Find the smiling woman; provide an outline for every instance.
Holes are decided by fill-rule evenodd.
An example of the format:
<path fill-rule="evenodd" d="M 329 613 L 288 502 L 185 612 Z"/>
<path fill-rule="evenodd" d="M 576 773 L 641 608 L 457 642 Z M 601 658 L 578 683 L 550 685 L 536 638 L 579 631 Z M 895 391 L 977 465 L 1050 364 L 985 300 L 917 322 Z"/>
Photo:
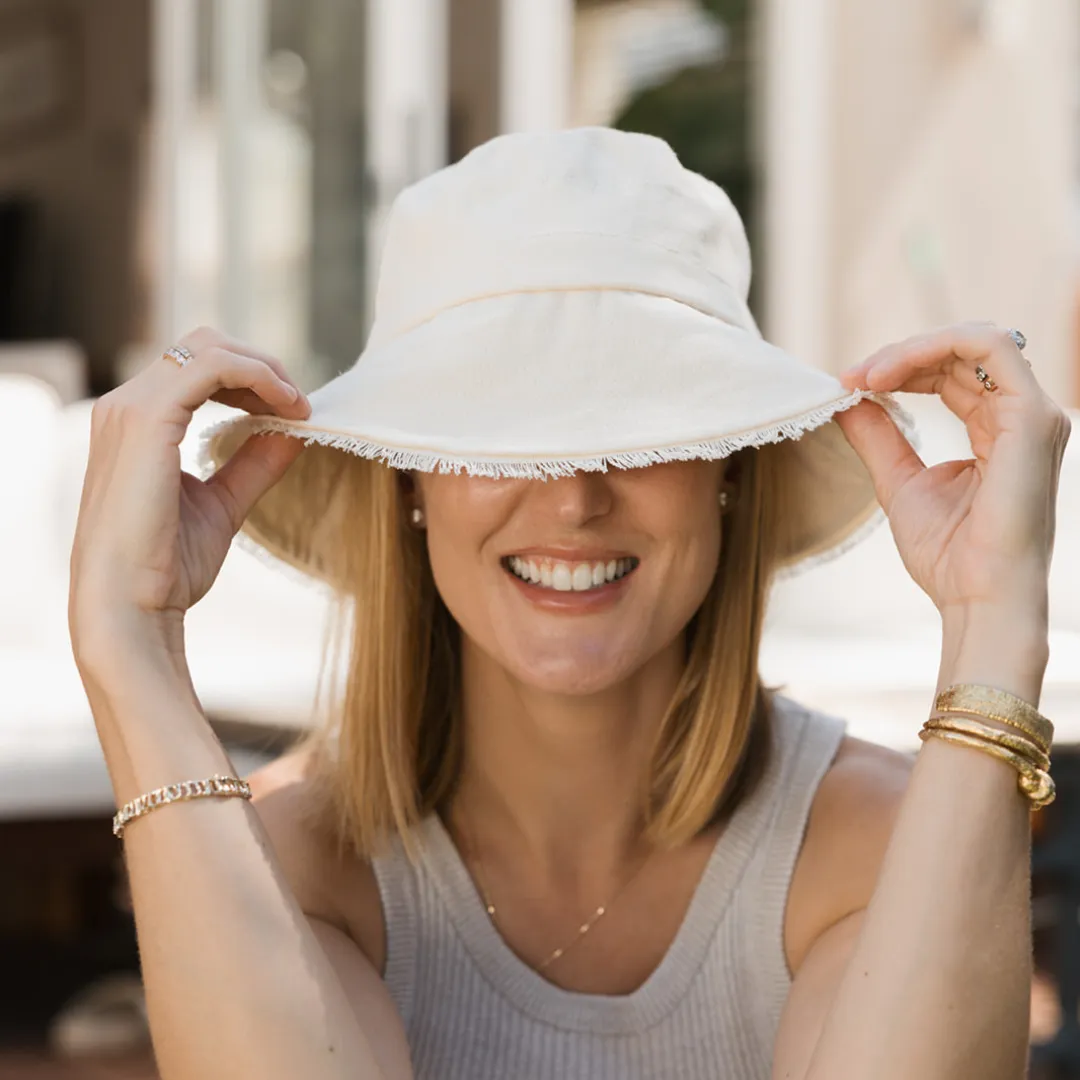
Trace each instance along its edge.
<path fill-rule="evenodd" d="M 537 691 L 597 705 L 615 687 L 631 685 L 646 661 L 679 672 L 679 687 L 654 732 L 657 776 L 644 781 L 653 805 L 646 818 L 662 843 L 693 837 L 722 809 L 722 797 L 744 757 L 759 701 L 756 661 L 765 608 L 765 588 L 778 558 L 779 454 L 773 448 L 741 452 L 724 462 L 685 462 L 536 481 L 417 473 L 405 482 L 391 470 L 316 447 L 308 453 L 333 455 L 335 512 L 355 525 L 321 561 L 334 560 L 341 626 L 357 626 L 345 663 L 345 692 L 329 730 L 316 732 L 309 748 L 327 771 L 315 788 L 336 797 L 339 826 L 361 852 L 376 853 L 389 835 L 405 835 L 450 798 L 462 774 L 464 716 L 477 723 L 478 711 L 462 707 L 462 678 L 477 663 Z M 738 477 L 739 499 L 724 516 L 717 495 L 723 476 Z M 525 583 L 513 571 L 512 561 L 535 569 L 539 583 Z M 612 582 L 592 587 L 593 565 L 612 570 Z M 363 612 L 382 612 L 385 621 L 376 629 Z M 574 578 L 588 572 L 591 587 L 578 590 Z M 482 698 L 491 698 L 491 679 L 482 675 Z M 735 480 L 727 479 L 722 491 L 735 491 Z"/>
<path fill-rule="evenodd" d="M 390 220 L 374 330 L 358 363 L 305 400 L 278 361 L 204 328 L 185 337 L 183 367 L 169 355 L 99 403 L 72 566 L 71 635 L 117 790 L 157 1053 L 165 1080 L 213 1073 L 225 1055 L 261 1077 L 479 1079 L 725 1077 L 731 1080 L 1019 1080 L 1024 1070 L 1030 968 L 1028 814 L 1054 794 L 1047 770 L 1052 725 L 1036 711 L 1046 655 L 1046 593 L 1057 477 L 1069 424 L 1040 390 L 1013 337 L 986 325 L 958 326 L 890 347 L 836 381 L 765 343 L 746 307 L 750 250 L 731 202 L 652 137 L 586 129 L 499 138 L 401 194 Z M 917 763 L 844 736 L 844 720 L 808 710 L 760 682 L 757 656 L 772 581 L 840 551 L 887 515 L 906 567 L 942 612 L 942 685 Z M 244 540 L 332 589 L 340 601 L 341 676 L 323 728 L 244 784 L 223 777 L 231 766 L 203 718 L 184 662 L 182 614 L 207 591 L 240 528 Z M 892 390 L 936 393 L 967 423 L 975 459 L 925 468 L 908 441 Z M 210 397 L 247 412 L 206 434 L 204 481 L 180 472 L 178 446 L 195 408 Z M 978 1004 L 954 1008 L 975 983 Z"/>

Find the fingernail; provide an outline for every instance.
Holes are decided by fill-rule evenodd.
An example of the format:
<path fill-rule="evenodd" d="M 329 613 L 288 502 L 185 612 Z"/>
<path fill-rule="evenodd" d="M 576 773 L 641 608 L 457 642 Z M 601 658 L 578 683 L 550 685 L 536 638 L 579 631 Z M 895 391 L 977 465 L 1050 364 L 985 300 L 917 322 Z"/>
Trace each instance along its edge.
<path fill-rule="evenodd" d="M 289 391 L 289 397 L 290 401 L 296 401 L 300 394 L 300 392 L 297 387 L 287 383 L 283 383 Z"/>

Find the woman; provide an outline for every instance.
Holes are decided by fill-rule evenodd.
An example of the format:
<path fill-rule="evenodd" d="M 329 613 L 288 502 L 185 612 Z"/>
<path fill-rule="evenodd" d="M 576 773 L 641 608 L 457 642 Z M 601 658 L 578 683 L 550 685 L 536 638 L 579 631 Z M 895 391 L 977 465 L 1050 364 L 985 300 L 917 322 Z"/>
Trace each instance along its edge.
<path fill-rule="evenodd" d="M 745 305 L 750 255 L 732 204 L 654 138 L 592 129 L 497 139 L 401 195 L 390 221 L 374 328 L 362 361 L 307 400 L 278 361 L 203 328 L 98 403 L 72 567 L 70 630 L 119 801 L 156 1051 L 163 1077 L 669 1077 L 1019 1080 L 1025 1069 L 1029 983 L 1029 811 L 1049 798 L 1046 721 L 1035 712 L 1047 655 L 1047 589 L 1057 476 L 1070 424 L 1039 387 L 1018 346 L 1023 338 L 981 323 L 952 327 L 885 348 L 835 381 L 761 342 Z M 942 615 L 941 696 L 917 762 L 844 736 L 842 724 L 761 687 L 756 668 L 765 599 L 774 576 L 839 550 L 871 522 L 879 500 L 908 569 Z M 202 713 L 184 661 L 183 613 L 208 590 L 240 526 L 249 541 L 336 590 L 348 619 L 343 690 L 320 734 L 251 778 L 252 804 L 237 781 L 177 787 L 160 807 L 132 801 L 150 789 L 232 772 Z M 925 468 L 906 439 L 889 392 L 937 393 L 968 426 L 975 458 Z M 251 413 L 210 435 L 206 481 L 181 474 L 178 447 L 195 409 L 209 397 Z"/>

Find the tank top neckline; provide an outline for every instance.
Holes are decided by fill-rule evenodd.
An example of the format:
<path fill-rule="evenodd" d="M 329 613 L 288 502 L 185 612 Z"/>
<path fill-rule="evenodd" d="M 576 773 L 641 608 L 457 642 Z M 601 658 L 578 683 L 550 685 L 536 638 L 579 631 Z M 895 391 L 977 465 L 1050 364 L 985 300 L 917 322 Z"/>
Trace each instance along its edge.
<path fill-rule="evenodd" d="M 639 1032 L 666 1017 L 688 991 L 708 952 L 708 944 L 715 934 L 771 816 L 769 802 L 775 801 L 777 761 L 772 753 L 764 776 L 752 793 L 737 806 L 722 828 L 693 892 L 682 921 L 661 961 L 638 988 L 626 995 L 608 995 L 571 991 L 555 986 L 517 956 L 493 926 L 470 873 L 439 815 L 432 813 L 419 825 L 418 836 L 423 849 L 423 864 L 454 927 L 470 957 L 489 984 L 516 1009 L 538 1021 L 566 1030 L 614 1035 Z M 775 723 L 784 720 L 776 709 Z"/>

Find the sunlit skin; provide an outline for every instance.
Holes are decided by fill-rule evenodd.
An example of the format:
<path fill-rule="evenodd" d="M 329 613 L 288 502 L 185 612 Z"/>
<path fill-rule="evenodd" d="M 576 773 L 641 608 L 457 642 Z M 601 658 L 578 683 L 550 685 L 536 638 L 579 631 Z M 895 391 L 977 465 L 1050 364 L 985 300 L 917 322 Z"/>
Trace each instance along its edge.
<path fill-rule="evenodd" d="M 422 509 L 432 570 L 439 592 L 462 632 L 462 699 L 467 751 L 449 822 L 485 850 L 494 887 L 511 903 L 524 891 L 538 895 L 563 894 L 567 910 L 547 914 L 550 937 L 626 876 L 625 862 L 642 853 L 638 794 L 650 766 L 652 741 L 684 668 L 684 631 L 713 582 L 723 539 L 724 518 L 717 499 L 722 486 L 734 493 L 725 462 L 692 461 L 545 480 L 498 480 L 446 474 L 418 474 L 405 499 Z M 631 557 L 638 562 L 624 578 L 593 592 L 559 592 L 519 581 L 504 562 L 514 555 L 561 558 L 572 562 Z"/>
<path fill-rule="evenodd" d="M 723 462 L 694 461 L 545 480 L 490 479 L 448 474 L 419 474 L 415 499 L 424 512 L 431 564 L 438 591 L 463 632 L 466 650 L 477 649 L 525 688 L 551 695 L 584 696 L 610 692 L 677 640 L 703 599 L 715 574 L 721 541 L 721 516 L 717 498 L 723 475 Z M 562 592 L 521 581 L 506 568 L 504 559 L 516 555 L 584 563 L 631 557 L 638 563 L 623 579 L 586 592 Z"/>

